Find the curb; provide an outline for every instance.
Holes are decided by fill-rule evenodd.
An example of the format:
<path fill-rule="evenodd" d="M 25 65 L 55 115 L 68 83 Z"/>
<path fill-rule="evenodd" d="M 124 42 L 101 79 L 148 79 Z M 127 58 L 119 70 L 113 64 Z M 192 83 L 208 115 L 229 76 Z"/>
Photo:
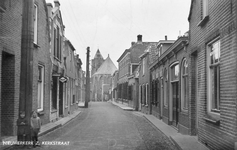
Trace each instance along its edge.
<path fill-rule="evenodd" d="M 171 140 L 179 150 L 183 150 L 178 143 L 174 140 L 172 136 L 169 136 L 169 137 Z"/>

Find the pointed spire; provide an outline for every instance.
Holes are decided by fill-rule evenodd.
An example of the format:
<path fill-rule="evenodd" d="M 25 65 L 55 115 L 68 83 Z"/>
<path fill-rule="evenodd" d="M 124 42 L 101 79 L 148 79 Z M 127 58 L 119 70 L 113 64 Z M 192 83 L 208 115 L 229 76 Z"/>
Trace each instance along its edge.
<path fill-rule="evenodd" d="M 95 58 L 103 58 L 101 54 L 99 49 L 97 49 L 97 51 L 94 57 Z"/>

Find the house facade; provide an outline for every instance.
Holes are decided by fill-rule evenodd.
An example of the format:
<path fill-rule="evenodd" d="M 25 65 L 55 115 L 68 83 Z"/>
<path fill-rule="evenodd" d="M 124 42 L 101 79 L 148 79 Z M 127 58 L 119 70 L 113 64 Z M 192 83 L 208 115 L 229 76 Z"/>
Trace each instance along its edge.
<path fill-rule="evenodd" d="M 118 70 L 116 70 L 113 75 L 112 80 L 112 101 L 116 101 L 118 97 L 117 92 L 117 88 L 118 74 Z"/>
<path fill-rule="evenodd" d="M 77 105 L 78 101 L 76 97 L 77 91 L 76 85 L 77 81 L 77 75 L 76 60 L 74 55 L 75 51 L 75 49 L 71 42 L 65 38 L 64 45 L 64 52 L 65 70 L 65 75 L 67 79 L 67 80 L 65 84 L 65 94 L 64 105 L 64 110 L 63 115 L 66 116 L 69 114 L 71 114 L 76 108 L 77 110 Z"/>
<path fill-rule="evenodd" d="M 163 120 L 166 124 L 171 125 L 179 132 L 183 134 L 190 134 L 190 124 L 191 120 L 189 119 L 191 110 L 189 112 L 188 105 L 188 77 L 187 71 L 188 69 L 188 64 L 187 60 L 188 55 L 187 50 L 188 37 L 186 33 L 186 35 L 180 37 L 166 49 L 162 49 L 163 53 L 159 54 L 159 50 L 161 50 L 160 44 L 158 47 L 158 56 L 156 61 L 150 66 L 151 84 L 151 95 L 152 114 L 158 118 Z"/>
<path fill-rule="evenodd" d="M 126 103 L 129 106 L 134 108 L 138 108 L 140 103 L 136 102 L 133 101 L 132 95 L 133 95 L 131 91 L 134 89 L 137 89 L 133 86 L 137 85 L 135 83 L 135 79 L 133 79 L 133 74 L 136 69 L 139 65 L 140 60 L 139 56 L 141 56 L 148 47 L 152 44 L 157 43 L 155 42 L 143 42 L 142 39 L 142 35 L 138 35 L 137 38 L 137 42 L 132 42 L 130 48 L 125 50 L 122 55 L 121 55 L 117 61 L 119 65 L 118 80 L 118 100 L 122 102 L 122 103 Z"/>
<path fill-rule="evenodd" d="M 1 129 L 0 137 L 15 136 L 17 132 L 17 126 L 16 122 L 19 116 L 19 112 L 23 110 L 26 114 L 26 117 L 29 123 L 31 112 L 33 110 L 37 111 L 42 121 L 42 125 L 49 122 L 50 106 L 48 99 L 50 98 L 50 76 L 51 64 L 49 52 L 49 40 L 48 15 L 46 3 L 44 0 L 36 0 L 28 2 L 24 1 L 8 1 L 4 0 L 0 2 L 1 23 L 0 36 L 0 58 L 1 66 L 0 64 L 1 77 L 0 86 L 1 90 L 0 115 L 0 131 Z M 31 61 L 33 65 L 29 65 Z"/>
<path fill-rule="evenodd" d="M 190 74 L 189 78 L 191 81 L 189 82 L 190 90 L 189 97 L 191 101 L 191 105 L 192 111 L 197 113 L 193 115 L 193 123 L 196 128 L 196 134 L 198 135 L 198 139 L 212 149 L 234 149 L 236 144 L 237 121 L 236 114 L 236 92 L 237 88 L 236 81 L 236 69 L 237 65 L 236 61 L 237 55 L 236 57 L 237 38 L 236 25 L 237 1 L 215 1 L 215 4 L 210 0 L 204 0 L 200 1 L 196 0 L 192 0 L 190 12 L 188 20 L 189 20 L 190 39 L 189 46 L 189 54 L 190 58 L 188 60 L 190 68 L 189 72 Z"/>
<path fill-rule="evenodd" d="M 50 120 L 53 121 L 57 120 L 59 117 L 63 115 L 63 99 L 65 96 L 65 82 L 62 82 L 62 80 L 58 80 L 62 77 L 65 77 L 65 69 L 63 57 L 63 50 L 64 30 L 65 26 L 64 26 L 61 14 L 60 5 L 59 1 L 55 0 L 54 3 L 54 8 L 51 3 L 47 3 L 49 21 L 50 35 L 50 56 L 52 64 L 51 75 L 51 98 L 50 96 L 51 109 Z"/>

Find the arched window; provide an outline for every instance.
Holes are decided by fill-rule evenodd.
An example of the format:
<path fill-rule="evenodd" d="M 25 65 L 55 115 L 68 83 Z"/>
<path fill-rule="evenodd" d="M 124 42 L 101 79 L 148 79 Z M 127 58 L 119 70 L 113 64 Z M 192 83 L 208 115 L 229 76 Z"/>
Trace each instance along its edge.
<path fill-rule="evenodd" d="M 182 67 L 181 70 L 182 68 L 181 72 L 182 70 L 181 85 L 181 109 L 183 110 L 187 110 L 188 108 L 188 64 L 186 59 L 184 59 L 182 63 Z"/>

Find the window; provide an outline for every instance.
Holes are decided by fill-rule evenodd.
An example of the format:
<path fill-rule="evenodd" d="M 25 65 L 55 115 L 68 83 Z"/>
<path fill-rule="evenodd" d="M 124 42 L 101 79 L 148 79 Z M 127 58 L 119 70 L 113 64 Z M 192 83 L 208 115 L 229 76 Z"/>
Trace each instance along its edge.
<path fill-rule="evenodd" d="M 38 108 L 37 106 L 38 111 L 42 111 L 43 109 L 44 92 L 44 66 L 40 65 L 38 65 L 38 100 L 37 98 L 38 106 L 37 104 Z"/>
<path fill-rule="evenodd" d="M 220 59 L 220 41 L 219 39 L 215 41 L 208 44 L 207 51 L 207 74 L 208 86 L 207 84 L 208 90 L 208 107 L 209 111 L 219 113 L 220 109 L 219 107 L 220 103 L 220 65 L 219 67 Z"/>
<path fill-rule="evenodd" d="M 143 76 L 145 73 L 145 58 L 143 58 L 143 67 L 142 65 Z"/>
<path fill-rule="evenodd" d="M 38 32 L 38 7 L 35 3 L 34 5 L 34 43 L 37 44 L 39 43 L 37 43 L 38 39 L 37 37 L 38 35 L 37 36 Z"/>
<path fill-rule="evenodd" d="M 145 105 L 148 105 L 148 84 L 146 84 L 146 98 Z"/>
<path fill-rule="evenodd" d="M 167 88 L 168 75 L 166 67 L 164 70 L 164 105 L 167 106 L 168 106 L 167 95 L 167 91 L 168 93 Z"/>
<path fill-rule="evenodd" d="M 146 85 L 143 85 L 143 104 L 146 105 Z"/>
<path fill-rule="evenodd" d="M 58 56 L 57 55 L 57 42 L 56 38 L 57 34 L 57 31 L 54 27 L 54 57 Z"/>
<path fill-rule="evenodd" d="M 171 71 L 171 80 L 174 81 L 178 81 L 179 71 L 179 65 L 177 64 L 174 66 L 172 66 Z"/>
<path fill-rule="evenodd" d="M 182 88 L 181 86 L 181 94 L 182 92 L 181 99 L 181 109 L 183 110 L 187 110 L 188 108 L 188 91 L 187 93 L 188 89 L 188 64 L 186 59 L 184 59 L 182 63 L 182 69 L 181 67 L 182 71 L 181 84 Z"/>

